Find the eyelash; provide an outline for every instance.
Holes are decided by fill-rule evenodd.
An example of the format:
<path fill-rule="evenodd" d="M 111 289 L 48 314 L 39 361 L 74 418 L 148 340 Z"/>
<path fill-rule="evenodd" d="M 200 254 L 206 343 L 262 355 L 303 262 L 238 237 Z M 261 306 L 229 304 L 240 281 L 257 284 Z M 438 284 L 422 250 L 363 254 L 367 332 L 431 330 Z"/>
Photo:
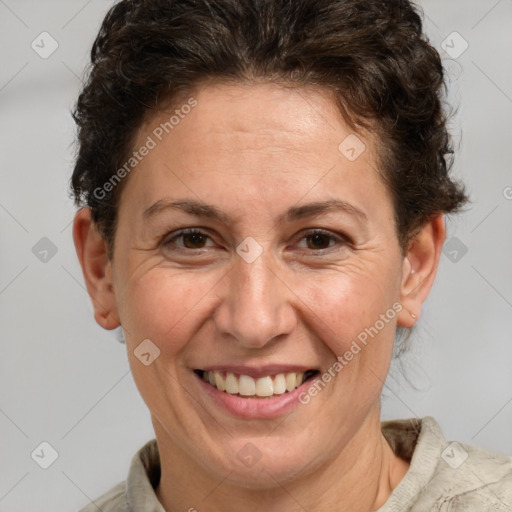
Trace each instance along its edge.
<path fill-rule="evenodd" d="M 321 235 L 330 239 L 329 242 L 333 240 L 339 244 L 347 246 L 351 246 L 351 241 L 345 236 L 321 229 L 315 228 L 317 229 L 312 229 L 305 232 L 300 240 L 317 235 Z M 162 244 L 165 248 L 169 248 L 173 243 L 177 239 L 187 235 L 199 234 L 208 238 L 211 240 L 211 237 L 207 233 L 196 228 L 187 228 L 172 234 L 174 236 L 165 238 L 162 242 Z M 176 246 L 178 248 L 172 248 L 173 251 L 186 252 L 205 250 L 207 248 L 189 249 L 184 247 Z M 329 252 L 333 249 L 334 245 L 326 248 L 316 250 L 312 248 L 309 252 L 324 254 L 325 252 Z"/>

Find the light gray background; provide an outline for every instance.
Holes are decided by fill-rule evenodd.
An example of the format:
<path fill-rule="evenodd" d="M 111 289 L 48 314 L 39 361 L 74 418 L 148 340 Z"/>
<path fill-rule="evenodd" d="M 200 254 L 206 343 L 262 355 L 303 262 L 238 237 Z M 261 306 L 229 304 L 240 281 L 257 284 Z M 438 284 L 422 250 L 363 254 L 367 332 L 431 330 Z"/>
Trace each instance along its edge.
<path fill-rule="evenodd" d="M 72 167 L 74 128 L 69 112 L 77 96 L 91 44 L 111 1 L 56 1 L 0 0 L 0 34 L 1 176 L 0 205 L 1 239 L 0 294 L 2 343 L 0 357 L 1 400 L 0 405 L 1 453 L 0 512 L 74 511 L 125 478 L 132 454 L 153 435 L 148 412 L 137 392 L 129 372 L 124 346 L 95 324 L 72 242 L 71 227 L 74 208 L 66 192 Z M 450 98 L 460 106 L 452 124 L 459 145 L 455 172 L 466 181 L 474 202 L 470 211 L 449 223 L 449 237 L 455 236 L 468 250 L 456 263 L 443 255 L 437 282 L 427 303 L 415 337 L 414 350 L 406 361 L 409 377 L 419 389 L 414 391 L 394 368 L 384 392 L 383 418 L 432 415 L 439 421 L 447 437 L 512 454 L 512 172 L 512 70 L 512 1 L 424 0 L 426 31 L 447 62 L 451 77 Z M 39 468 L 30 455 L 43 440 L 49 442 L 60 455 L 48 469 Z M 42 32 L 47 30 L 60 46 L 48 59 L 42 59 L 31 47 L 31 43 Z M 441 42 L 455 30 L 470 44 L 464 53 L 453 60 L 441 48 Z M 42 237 L 50 238 L 58 252 L 44 263 L 31 250 Z M 461 49 L 461 41 L 450 37 L 452 52 Z"/>

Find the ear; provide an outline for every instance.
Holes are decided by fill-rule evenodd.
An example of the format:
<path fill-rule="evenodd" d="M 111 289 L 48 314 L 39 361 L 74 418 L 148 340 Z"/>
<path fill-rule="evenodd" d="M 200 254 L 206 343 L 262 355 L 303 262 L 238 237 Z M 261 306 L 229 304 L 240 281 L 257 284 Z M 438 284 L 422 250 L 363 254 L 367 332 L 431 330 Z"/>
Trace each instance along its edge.
<path fill-rule="evenodd" d="M 86 286 L 94 308 L 94 318 L 100 326 L 108 330 L 114 329 L 120 325 L 117 309 L 113 284 L 111 263 L 107 254 L 107 244 L 101 236 L 91 216 L 91 211 L 89 207 L 84 207 L 77 212 L 74 218 L 73 229 L 73 238 L 77 254 L 82 270 Z"/>
<path fill-rule="evenodd" d="M 400 296 L 400 301 L 403 307 L 397 318 L 398 325 L 404 327 L 410 327 L 415 324 L 421 313 L 421 308 L 431 289 L 437 272 L 442 248 L 446 235 L 444 219 L 442 214 L 438 214 L 430 219 L 421 229 L 411 242 L 406 256 L 403 263 Z"/>

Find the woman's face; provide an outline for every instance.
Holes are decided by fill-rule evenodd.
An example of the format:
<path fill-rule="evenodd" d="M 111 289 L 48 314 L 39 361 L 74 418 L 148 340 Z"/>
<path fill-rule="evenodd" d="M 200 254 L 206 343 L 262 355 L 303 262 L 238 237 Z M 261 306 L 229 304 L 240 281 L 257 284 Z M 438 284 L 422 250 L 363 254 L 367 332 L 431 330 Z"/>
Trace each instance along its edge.
<path fill-rule="evenodd" d="M 362 436 L 379 414 L 379 399 L 392 354 L 403 276 L 403 260 L 397 240 L 391 196 L 376 172 L 375 143 L 370 137 L 354 136 L 327 95 L 263 84 L 247 86 L 210 86 L 199 89 L 185 108 L 188 98 L 168 111 L 158 113 L 141 128 L 135 147 L 139 160 L 122 191 L 111 274 L 115 301 L 112 311 L 124 328 L 131 367 L 137 385 L 150 410 L 159 440 L 180 453 L 180 460 L 200 464 L 201 470 L 215 476 L 227 474 L 256 486 L 272 477 L 282 482 L 298 474 L 310 472 L 339 455 L 356 437 Z M 230 394 L 204 381 L 209 378 L 228 379 Z M 294 373 L 318 372 L 315 379 L 304 382 Z M 316 392 L 307 389 L 317 381 Z"/>

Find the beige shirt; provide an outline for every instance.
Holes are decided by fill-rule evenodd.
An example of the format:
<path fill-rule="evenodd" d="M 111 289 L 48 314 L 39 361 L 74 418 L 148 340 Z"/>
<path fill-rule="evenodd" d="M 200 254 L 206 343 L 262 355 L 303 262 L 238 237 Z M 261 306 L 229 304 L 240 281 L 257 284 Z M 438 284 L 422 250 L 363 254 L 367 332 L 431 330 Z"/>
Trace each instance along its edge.
<path fill-rule="evenodd" d="M 464 444 L 445 440 L 437 422 L 431 418 L 399 420 L 382 422 L 382 431 L 395 453 L 411 463 L 405 476 L 391 494 L 386 503 L 376 512 L 512 512 L 512 457 Z M 132 460 L 127 480 L 119 484 L 84 508 L 80 512 L 140 512 L 166 512 L 153 492 L 160 478 L 160 461 L 156 441 L 152 440 L 139 450 Z"/>

